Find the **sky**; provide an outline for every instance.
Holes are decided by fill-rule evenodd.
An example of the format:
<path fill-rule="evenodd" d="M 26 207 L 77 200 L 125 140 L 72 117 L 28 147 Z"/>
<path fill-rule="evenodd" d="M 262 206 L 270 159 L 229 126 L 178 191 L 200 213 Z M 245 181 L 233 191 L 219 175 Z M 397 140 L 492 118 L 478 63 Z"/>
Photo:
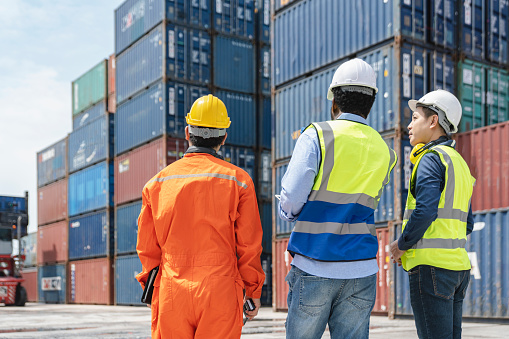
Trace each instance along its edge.
<path fill-rule="evenodd" d="M 72 130 L 71 82 L 114 52 L 114 10 L 125 0 L 16 0 L 14 1 L 0 1 L 0 195 L 13 196 L 24 196 L 25 191 L 29 191 L 29 233 L 37 231 L 37 180 L 36 153 L 66 136 Z"/>

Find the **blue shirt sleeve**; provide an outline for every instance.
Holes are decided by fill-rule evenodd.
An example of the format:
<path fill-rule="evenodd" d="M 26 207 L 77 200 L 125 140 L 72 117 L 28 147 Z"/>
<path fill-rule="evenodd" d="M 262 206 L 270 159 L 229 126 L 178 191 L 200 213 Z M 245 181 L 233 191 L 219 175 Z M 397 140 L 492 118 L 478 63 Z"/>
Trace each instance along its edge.
<path fill-rule="evenodd" d="M 318 172 L 321 154 L 319 145 L 317 131 L 313 128 L 308 128 L 300 136 L 297 141 L 289 164 L 287 170 L 282 179 L 281 186 L 281 199 L 279 203 L 279 215 L 284 220 L 292 221 L 296 220 L 306 202 L 314 184 L 315 178 Z"/>
<path fill-rule="evenodd" d="M 439 156 L 431 152 L 425 154 L 418 165 L 415 189 L 416 207 L 409 219 L 401 236 L 398 241 L 398 246 L 400 250 L 408 250 L 420 240 L 433 221 L 437 218 L 438 206 L 441 194 L 445 184 L 445 168 L 441 162 Z"/>
<path fill-rule="evenodd" d="M 472 211 L 471 204 L 469 207 L 469 211 L 467 219 L 467 235 L 471 234 L 473 230 L 474 224 L 473 216 Z"/>

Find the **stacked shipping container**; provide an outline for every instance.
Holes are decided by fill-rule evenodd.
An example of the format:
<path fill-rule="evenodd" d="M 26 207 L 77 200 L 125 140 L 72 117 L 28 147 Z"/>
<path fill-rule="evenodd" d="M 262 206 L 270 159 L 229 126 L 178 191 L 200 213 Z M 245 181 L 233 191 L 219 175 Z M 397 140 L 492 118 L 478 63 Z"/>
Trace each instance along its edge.
<path fill-rule="evenodd" d="M 273 194 L 279 194 L 281 180 L 287 168 L 293 149 L 302 129 L 312 122 L 329 119 L 331 104 L 325 97 L 334 72 L 341 63 L 355 57 L 363 59 L 373 67 L 377 75 L 378 94 L 368 119 L 368 124 L 380 133 L 390 147 L 396 150 L 399 159 L 375 213 L 375 220 L 380 244 L 377 301 L 374 311 L 379 313 L 406 314 L 410 307 L 399 299 L 391 300 L 388 267 L 395 272 L 394 294 L 400 297 L 408 292 L 404 290 L 401 268 L 389 265 L 385 248 L 398 233 L 396 226 L 401 222 L 411 171 L 409 156 L 411 150 L 406 129 L 411 117 L 408 100 L 420 97 L 432 90 L 445 89 L 456 94 L 463 106 L 463 116 L 460 132 L 509 120 L 508 109 L 507 36 L 508 3 L 488 2 L 465 3 L 454 0 L 437 2 L 383 1 L 367 1 L 361 6 L 353 0 L 343 1 L 294 0 L 274 2 L 272 21 L 272 100 L 272 136 Z M 276 200 L 272 209 L 274 223 L 275 245 L 285 247 L 275 254 L 274 263 L 275 309 L 285 309 L 287 288 L 284 278 L 290 260 L 282 259 L 293 224 L 280 220 Z M 505 175 L 497 169 L 486 189 L 492 188 L 504 182 Z M 507 208 L 509 205 L 495 204 L 486 208 Z M 367 13 L 376 13 L 377 20 L 369 20 Z M 474 193 L 473 204 L 475 212 L 476 197 L 480 193 Z M 480 199 L 489 200 L 486 190 Z M 479 314 L 469 309 L 465 314 Z M 499 310 L 496 316 L 503 316 L 504 312 Z M 461 153 L 468 159 L 478 159 Z M 504 199 L 503 193 L 495 196 Z M 336 20 L 340 15 L 344 20 Z"/>

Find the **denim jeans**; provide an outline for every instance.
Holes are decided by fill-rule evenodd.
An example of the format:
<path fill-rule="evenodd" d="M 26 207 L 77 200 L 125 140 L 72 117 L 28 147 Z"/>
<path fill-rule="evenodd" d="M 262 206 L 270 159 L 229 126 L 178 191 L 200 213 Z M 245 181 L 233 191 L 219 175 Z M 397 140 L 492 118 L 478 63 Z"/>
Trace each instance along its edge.
<path fill-rule="evenodd" d="M 462 308 L 463 302 L 470 278 L 470 270 L 462 271 L 455 271 L 424 265 L 420 265 L 415 267 L 408 272 L 409 277 L 411 304 L 413 311 L 418 335 L 420 339 L 431 338 L 461 338 Z"/>
<path fill-rule="evenodd" d="M 290 286 L 287 300 L 289 309 L 285 325 L 286 329 L 286 338 L 291 339 L 301 338 L 306 339 L 321 338 L 328 323 L 332 339 L 339 338 L 368 338 L 370 315 L 375 303 L 376 291 L 376 274 L 367 277 L 355 279 L 336 279 L 324 278 L 312 275 L 293 266 L 285 279 Z"/>

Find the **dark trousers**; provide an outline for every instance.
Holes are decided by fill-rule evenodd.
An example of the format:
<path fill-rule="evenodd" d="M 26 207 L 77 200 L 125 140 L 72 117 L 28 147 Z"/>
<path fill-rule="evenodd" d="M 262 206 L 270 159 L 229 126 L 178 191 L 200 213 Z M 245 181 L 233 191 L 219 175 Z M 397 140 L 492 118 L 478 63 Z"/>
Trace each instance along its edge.
<path fill-rule="evenodd" d="M 461 338 L 462 310 L 462 305 L 469 282 L 470 278 L 470 270 L 462 271 L 453 271 L 426 265 L 421 265 L 415 267 L 408 272 L 410 287 L 411 304 L 413 311 L 418 335 L 420 339 L 433 338 Z"/>

